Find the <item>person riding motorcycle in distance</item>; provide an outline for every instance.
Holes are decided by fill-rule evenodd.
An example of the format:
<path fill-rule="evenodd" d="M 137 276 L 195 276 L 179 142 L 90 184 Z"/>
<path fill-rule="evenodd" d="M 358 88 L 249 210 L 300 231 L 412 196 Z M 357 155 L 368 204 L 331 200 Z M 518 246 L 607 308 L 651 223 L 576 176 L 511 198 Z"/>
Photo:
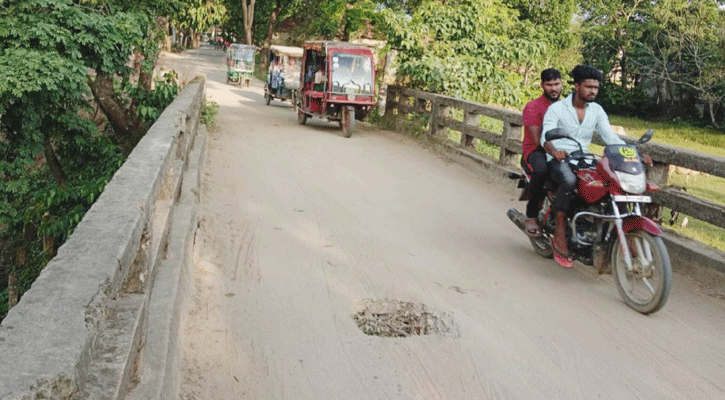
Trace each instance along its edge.
<path fill-rule="evenodd" d="M 541 71 L 541 87 L 543 91 L 541 96 L 528 102 L 522 111 L 524 130 L 524 136 L 522 148 L 523 152 L 521 162 L 523 169 L 531 176 L 528 188 L 528 201 L 526 209 L 526 234 L 533 237 L 541 235 L 541 230 L 537 222 L 537 217 L 546 193 L 544 189 L 544 185 L 549 173 L 546 153 L 540 143 L 544 115 L 551 104 L 559 100 L 562 89 L 561 73 L 556 69 L 550 68 Z"/>
<path fill-rule="evenodd" d="M 570 153 L 579 150 L 577 144 L 567 138 L 546 142 L 545 133 L 555 128 L 559 128 L 580 143 L 584 152 L 588 152 L 588 148 L 595 130 L 607 145 L 626 144 L 623 140 L 613 133 L 606 113 L 600 105 L 594 102 L 604 75 L 592 65 L 578 65 L 571 72 L 574 82 L 574 91 L 564 99 L 550 106 L 544 116 L 542 128 L 541 143 L 546 152 L 552 179 L 558 184 L 553 205 L 556 212 L 556 228 L 552 245 L 556 261 L 564 267 L 574 266 L 569 252 L 566 237 L 566 212 L 574 195 L 576 176 L 566 159 Z"/>

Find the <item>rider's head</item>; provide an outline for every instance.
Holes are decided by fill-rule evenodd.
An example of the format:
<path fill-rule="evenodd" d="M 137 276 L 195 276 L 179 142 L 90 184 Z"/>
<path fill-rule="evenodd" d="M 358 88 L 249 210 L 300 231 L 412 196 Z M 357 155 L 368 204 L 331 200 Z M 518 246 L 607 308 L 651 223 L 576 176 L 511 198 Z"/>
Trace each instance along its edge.
<path fill-rule="evenodd" d="M 576 96 L 587 102 L 593 102 L 597 95 L 600 83 L 603 79 L 602 73 L 596 68 L 590 65 L 582 64 L 583 65 L 578 65 L 572 70 L 571 75 L 574 80 L 574 88 Z"/>
<path fill-rule="evenodd" d="M 562 88 L 561 73 L 556 69 L 552 68 L 548 68 L 541 72 L 541 87 L 542 87 L 544 96 L 551 101 L 555 101 L 558 100 L 561 93 Z"/>

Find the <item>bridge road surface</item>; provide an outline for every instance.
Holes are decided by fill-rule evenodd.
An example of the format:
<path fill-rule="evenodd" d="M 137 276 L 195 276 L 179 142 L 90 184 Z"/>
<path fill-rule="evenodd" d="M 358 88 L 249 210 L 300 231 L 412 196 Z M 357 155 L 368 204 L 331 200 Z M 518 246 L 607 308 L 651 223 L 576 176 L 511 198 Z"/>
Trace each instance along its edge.
<path fill-rule="evenodd" d="M 207 97 L 219 103 L 218 130 L 210 134 L 195 251 L 195 294 L 184 324 L 181 399 L 725 399 L 725 303 L 704 293 L 696 283 L 675 273 L 673 292 L 665 309 L 651 316 L 641 316 L 622 302 L 610 276 L 595 278 L 579 269 L 565 269 L 534 254 L 526 237 L 505 217 L 510 206 L 522 207 L 502 187 L 398 134 L 361 126 L 349 140 L 342 137 L 337 124 L 313 118 L 306 126 L 298 125 L 291 104 L 273 100 L 269 107 L 263 102 L 263 84 L 255 80 L 249 89 L 226 85 L 223 52 L 204 48 L 181 55 L 166 55 L 163 61 L 191 77 L 196 70 L 208 75 Z M 364 335 L 352 318 L 364 299 L 412 301 L 451 319 L 455 329 L 448 334 L 391 338 Z"/>

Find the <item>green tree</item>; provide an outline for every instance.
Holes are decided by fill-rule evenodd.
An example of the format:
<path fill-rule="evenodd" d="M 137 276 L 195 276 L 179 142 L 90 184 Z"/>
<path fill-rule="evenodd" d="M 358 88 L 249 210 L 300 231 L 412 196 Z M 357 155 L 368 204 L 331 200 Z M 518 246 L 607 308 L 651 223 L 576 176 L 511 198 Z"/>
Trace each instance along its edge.
<path fill-rule="evenodd" d="M 642 18 L 652 7 L 656 7 L 655 3 L 642 0 L 609 0 L 605 2 L 594 0 L 583 0 L 580 4 L 582 8 L 582 30 L 584 38 L 583 55 L 586 61 L 602 70 L 606 76 L 616 75 L 620 77 L 619 82 L 622 88 L 626 88 L 631 81 L 631 74 L 629 70 L 628 59 L 632 50 L 633 43 L 639 40 L 643 34 Z"/>
<path fill-rule="evenodd" d="M 0 8 L 0 108 L 0 241 L 0 258 L 11 263 L 5 265 L 11 291 L 0 285 L 0 296 L 7 296 L 10 305 L 29 286 L 60 243 L 69 235 L 131 149 L 143 134 L 148 121 L 137 113 L 139 107 L 153 101 L 134 94 L 144 92 L 158 51 L 159 33 L 155 16 L 169 5 L 163 0 L 142 3 L 134 1 L 111 2 L 58 0 L 6 0 Z M 101 120 L 90 118 L 100 109 L 109 123 L 106 132 L 99 132 L 97 125 Z"/>
<path fill-rule="evenodd" d="M 201 33 L 205 32 L 213 26 L 220 24 L 225 19 L 226 13 L 226 7 L 221 1 L 207 0 L 184 0 L 179 2 L 179 8 L 173 15 L 170 22 L 175 27 L 184 34 L 186 39 L 190 41 L 184 44 L 195 48 L 199 46 L 200 38 Z"/>
<path fill-rule="evenodd" d="M 525 21 L 529 21 L 535 25 L 542 28 L 541 32 L 554 47 L 559 50 L 567 50 L 577 42 L 571 31 L 571 25 L 572 17 L 577 10 L 578 12 L 577 3 L 573 0 L 505 0 L 504 4 L 518 11 L 520 20 Z"/>
<path fill-rule="evenodd" d="M 718 115 L 722 114 L 724 90 L 725 62 L 722 50 L 725 46 L 725 13 L 714 0 L 659 0 L 648 2 L 640 0 L 612 0 L 604 2 L 586 0 L 582 4 L 583 55 L 585 60 L 603 70 L 606 78 L 602 100 L 622 111 L 644 116 L 658 112 L 666 116 L 673 112 L 686 116 L 696 115 L 694 107 L 698 101 L 707 105 L 707 113 L 712 124 L 719 127 Z"/>
<path fill-rule="evenodd" d="M 711 124 L 718 128 L 723 125 L 717 121 L 725 100 L 725 13 L 715 2 L 706 0 L 659 0 L 644 19 L 642 40 L 633 43 L 634 49 L 632 53 L 633 69 L 645 79 L 654 82 L 671 84 L 668 97 L 691 97 L 706 104 Z"/>
<path fill-rule="evenodd" d="M 280 23 L 284 22 L 293 15 L 292 13 L 300 10 L 300 6 L 304 2 L 301 0 L 258 0 L 257 6 L 254 13 L 258 13 L 254 20 L 261 21 L 267 21 L 266 27 L 260 23 L 255 31 L 255 38 L 264 35 L 262 47 L 262 65 L 266 66 L 268 62 L 268 51 L 271 45 L 275 33 Z"/>
<path fill-rule="evenodd" d="M 401 83 L 421 89 L 458 96 L 477 101 L 519 107 L 536 94 L 535 84 L 528 79 L 529 74 L 538 74 L 538 70 L 551 66 L 567 65 L 556 58 L 564 54 L 549 42 L 544 27 L 535 25 L 532 21 L 519 19 L 518 11 L 508 7 L 498 0 L 461 0 L 444 2 L 432 0 L 427 0 L 420 5 L 412 16 L 390 10 L 383 11 L 385 23 L 383 29 L 387 35 L 390 46 L 400 51 L 398 77 Z"/>

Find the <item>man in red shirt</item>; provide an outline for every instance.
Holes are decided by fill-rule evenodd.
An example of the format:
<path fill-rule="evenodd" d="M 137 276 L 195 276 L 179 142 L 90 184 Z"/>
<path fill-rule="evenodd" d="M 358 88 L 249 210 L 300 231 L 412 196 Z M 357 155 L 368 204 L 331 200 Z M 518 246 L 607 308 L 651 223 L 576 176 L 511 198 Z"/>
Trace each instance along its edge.
<path fill-rule="evenodd" d="M 543 187 L 548 174 L 548 167 L 546 153 L 540 144 L 540 140 L 544 115 L 551 104 L 559 99 L 562 89 L 561 73 L 552 67 L 541 71 L 541 86 L 543 90 L 542 96 L 528 102 L 523 110 L 524 137 L 523 144 L 522 166 L 531 176 L 529 184 L 528 202 L 526 212 L 527 217 L 526 226 L 526 233 L 530 236 L 537 236 L 542 233 L 537 221 L 538 214 L 546 194 Z"/>

